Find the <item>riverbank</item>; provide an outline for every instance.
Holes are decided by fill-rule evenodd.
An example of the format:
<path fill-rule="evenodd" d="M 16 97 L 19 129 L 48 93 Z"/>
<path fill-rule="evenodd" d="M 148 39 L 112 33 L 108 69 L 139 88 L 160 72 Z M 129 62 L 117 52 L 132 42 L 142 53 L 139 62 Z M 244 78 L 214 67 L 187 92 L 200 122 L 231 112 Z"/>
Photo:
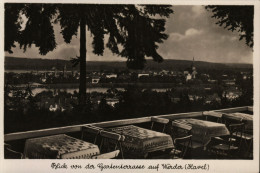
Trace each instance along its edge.
<path fill-rule="evenodd" d="M 134 86 L 140 88 L 145 88 L 149 89 L 156 88 L 170 88 L 178 86 L 180 86 L 173 83 L 96 83 L 98 84 L 87 83 L 87 88 L 125 88 L 129 86 Z M 79 86 L 79 84 L 71 83 L 61 83 L 57 84 L 48 84 L 44 85 L 48 88 L 53 89 L 65 89 L 78 88 Z"/>

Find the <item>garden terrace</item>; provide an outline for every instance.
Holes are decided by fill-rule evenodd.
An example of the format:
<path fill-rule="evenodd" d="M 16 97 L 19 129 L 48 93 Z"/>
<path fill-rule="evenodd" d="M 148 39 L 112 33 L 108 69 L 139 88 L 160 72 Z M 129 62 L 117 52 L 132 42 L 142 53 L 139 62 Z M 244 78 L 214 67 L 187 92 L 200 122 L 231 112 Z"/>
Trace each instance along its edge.
<path fill-rule="evenodd" d="M 112 121 L 101 122 L 86 124 L 77 125 L 46 129 L 30 131 L 11 133 L 4 135 L 4 142 L 12 147 L 12 149 L 19 152 L 24 153 L 25 144 L 26 140 L 33 138 L 43 137 L 52 135 L 65 134 L 79 139 L 81 138 L 82 130 L 85 126 L 93 126 L 105 129 L 110 128 L 126 126 L 131 125 L 137 126 L 146 129 L 151 129 L 151 120 L 155 118 L 169 119 L 171 122 L 178 119 L 194 119 L 211 121 L 211 118 L 214 119 L 215 117 L 210 117 L 206 119 L 203 112 L 189 112 L 187 113 L 181 113 L 175 114 L 161 115 L 149 117 L 135 118 L 131 119 L 127 119 Z M 243 107 L 238 107 L 225 109 L 215 110 L 211 110 L 217 113 L 225 114 L 236 113 L 244 113 L 253 115 L 253 106 L 245 106 Z M 205 155 L 202 155 L 194 151 L 188 158 L 199 159 L 212 158 L 214 157 L 209 157 Z M 165 133 L 170 134 L 171 128 L 171 123 L 168 123 Z M 156 125 L 153 130 L 156 130 Z M 246 149 L 244 150 L 241 151 L 246 151 Z"/>

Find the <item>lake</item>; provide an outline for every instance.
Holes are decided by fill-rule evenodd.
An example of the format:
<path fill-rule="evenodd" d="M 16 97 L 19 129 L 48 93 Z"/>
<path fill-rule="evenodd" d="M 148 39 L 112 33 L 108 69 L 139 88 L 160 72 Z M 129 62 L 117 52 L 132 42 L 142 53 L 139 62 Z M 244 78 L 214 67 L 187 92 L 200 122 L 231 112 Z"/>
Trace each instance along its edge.
<path fill-rule="evenodd" d="M 87 88 L 87 93 L 97 92 L 102 93 L 106 93 L 107 91 L 108 90 L 112 88 L 104 87 L 94 87 L 92 88 Z M 33 88 L 32 91 L 33 94 L 35 95 L 44 91 L 53 91 L 56 89 L 40 88 Z M 73 94 L 75 90 L 76 91 L 78 92 L 80 90 L 77 88 L 69 88 L 67 89 L 60 89 L 60 91 L 67 91 L 65 92 L 70 93 Z M 170 88 L 155 88 L 151 89 L 151 90 L 159 92 L 167 92 L 165 91 L 170 90 Z M 119 91 L 125 91 L 125 89 L 123 88 L 115 88 Z"/>

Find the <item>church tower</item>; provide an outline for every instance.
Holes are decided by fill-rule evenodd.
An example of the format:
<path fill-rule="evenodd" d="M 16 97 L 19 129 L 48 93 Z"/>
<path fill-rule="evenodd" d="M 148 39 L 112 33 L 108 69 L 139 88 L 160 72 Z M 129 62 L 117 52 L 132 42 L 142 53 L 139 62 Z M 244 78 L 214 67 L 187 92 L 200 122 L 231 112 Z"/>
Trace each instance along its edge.
<path fill-rule="evenodd" d="M 196 71 L 196 69 L 194 61 L 194 57 L 193 56 L 192 67 L 192 71 Z"/>
<path fill-rule="evenodd" d="M 63 69 L 63 77 L 66 78 L 67 78 L 67 72 L 66 63 Z"/>
<path fill-rule="evenodd" d="M 191 70 L 192 68 L 192 74 L 191 74 L 193 79 L 197 78 L 196 77 L 197 72 L 196 69 L 194 61 L 194 56 L 193 58 L 192 65 Z"/>

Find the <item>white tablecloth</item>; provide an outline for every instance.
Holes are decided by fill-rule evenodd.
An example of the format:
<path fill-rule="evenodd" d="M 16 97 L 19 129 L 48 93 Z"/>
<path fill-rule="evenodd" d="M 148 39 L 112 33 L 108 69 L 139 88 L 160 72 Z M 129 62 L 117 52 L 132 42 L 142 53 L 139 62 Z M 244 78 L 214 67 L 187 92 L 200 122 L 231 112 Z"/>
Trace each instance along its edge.
<path fill-rule="evenodd" d="M 125 136 L 125 138 L 124 142 L 122 142 L 123 151 L 125 152 L 146 153 L 154 151 L 162 150 L 170 148 L 173 148 L 173 143 L 172 139 L 170 135 L 139 127 L 133 125 L 129 125 L 129 126 L 118 127 L 109 129 L 111 131 L 115 133 L 120 134 Z"/>
<path fill-rule="evenodd" d="M 253 130 L 253 115 L 242 113 L 228 113 L 226 114 L 225 115 L 225 116 L 231 118 L 232 120 L 233 116 L 235 118 L 240 118 L 242 120 L 246 120 L 245 129 L 248 130 Z"/>
<path fill-rule="evenodd" d="M 210 141 L 211 137 L 214 137 L 228 135 L 231 133 L 229 131 L 224 124 L 207 121 L 203 120 L 195 119 L 179 119 L 174 121 L 181 123 L 185 123 L 191 125 L 192 127 L 191 134 L 192 132 L 192 140 L 200 142 L 204 144 L 205 145 Z"/>
<path fill-rule="evenodd" d="M 34 138 L 26 140 L 24 153 L 26 158 L 33 159 L 84 159 L 91 158 L 91 156 L 96 155 L 100 153 L 98 146 L 91 143 L 86 142 L 66 135 L 64 134 L 60 134 L 62 135 L 56 135 L 37 138 Z"/>

